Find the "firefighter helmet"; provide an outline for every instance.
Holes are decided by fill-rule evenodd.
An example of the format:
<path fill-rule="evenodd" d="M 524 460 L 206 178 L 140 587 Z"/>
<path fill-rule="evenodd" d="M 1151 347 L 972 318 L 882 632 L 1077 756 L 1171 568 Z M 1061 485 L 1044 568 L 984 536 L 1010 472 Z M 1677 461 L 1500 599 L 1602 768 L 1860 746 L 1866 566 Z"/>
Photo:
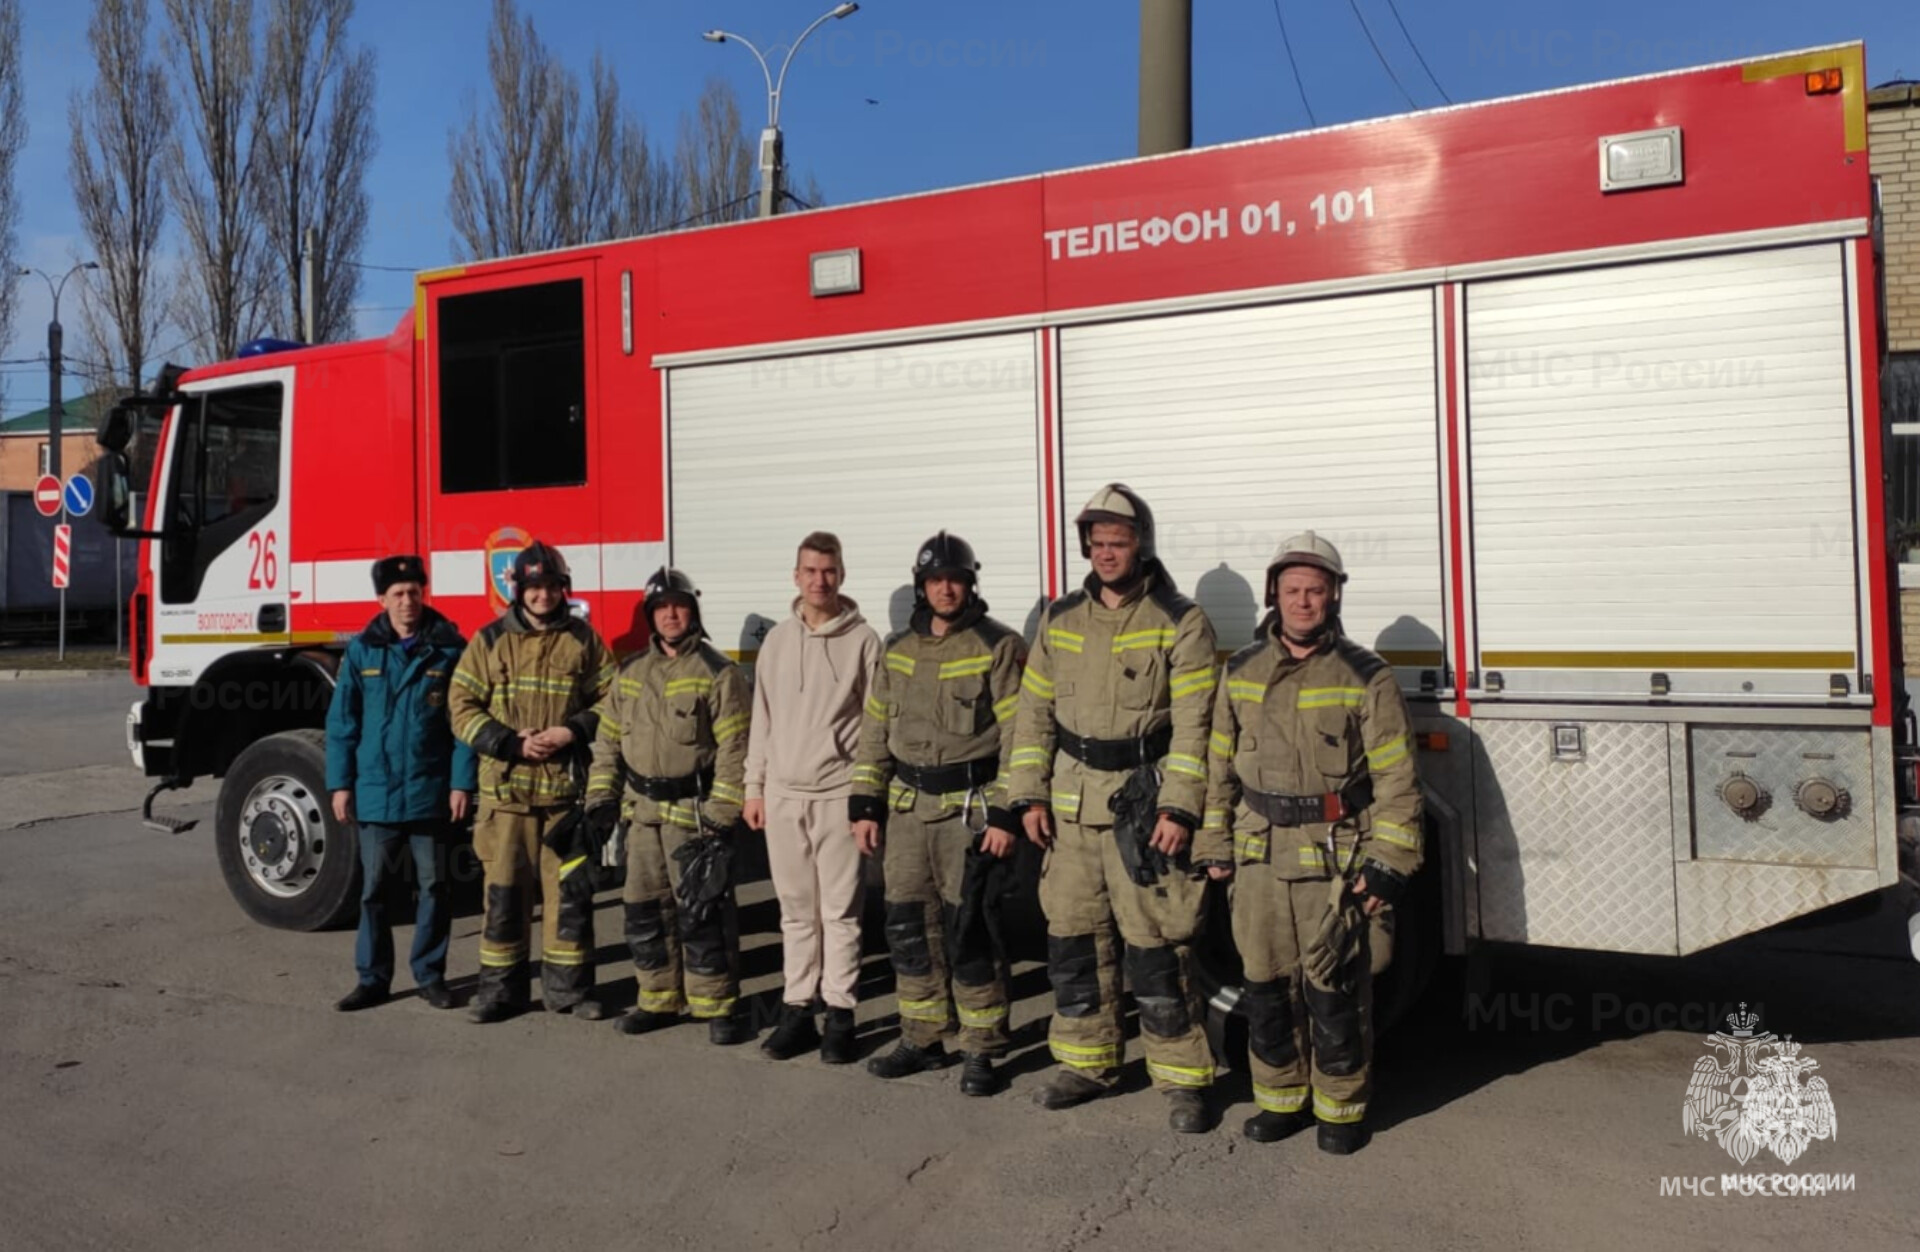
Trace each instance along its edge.
<path fill-rule="evenodd" d="M 703 633 L 700 616 L 699 598 L 700 592 L 691 578 L 679 569 L 663 566 L 649 577 L 644 588 L 643 597 L 649 628 L 653 629 L 654 610 L 676 601 L 686 604 L 692 615 L 689 634 L 696 635 Z"/>
<path fill-rule="evenodd" d="M 1114 483 L 1100 488 L 1075 519 L 1080 538 L 1083 557 L 1091 557 L 1091 527 L 1097 523 L 1119 523 L 1132 526 L 1139 538 L 1139 562 L 1144 563 L 1155 559 L 1155 530 L 1152 511 L 1140 496 L 1124 484 Z"/>
<path fill-rule="evenodd" d="M 1327 573 L 1332 580 L 1336 608 L 1341 589 L 1348 579 L 1341 556 L 1333 544 L 1313 531 L 1308 530 L 1289 537 L 1281 543 L 1268 566 L 1266 584 L 1266 605 L 1271 608 L 1277 605 L 1277 587 L 1280 575 L 1288 567 L 1299 565 L 1311 566 Z"/>
<path fill-rule="evenodd" d="M 515 555 L 511 571 L 516 603 L 530 584 L 545 583 L 556 585 L 565 593 L 571 591 L 571 570 L 561 553 L 550 545 L 536 539 Z"/>
<path fill-rule="evenodd" d="M 916 598 L 924 598 L 925 581 L 937 574 L 956 575 L 971 588 L 977 588 L 980 565 L 971 546 L 966 541 L 943 530 L 922 544 L 916 556 L 912 575 Z"/>

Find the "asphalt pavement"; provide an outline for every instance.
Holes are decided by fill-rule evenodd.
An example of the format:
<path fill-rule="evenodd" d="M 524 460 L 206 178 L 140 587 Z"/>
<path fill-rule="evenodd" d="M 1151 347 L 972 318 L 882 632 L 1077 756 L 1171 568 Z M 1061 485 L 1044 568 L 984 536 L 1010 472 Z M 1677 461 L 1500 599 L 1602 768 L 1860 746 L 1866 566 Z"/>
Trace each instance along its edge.
<path fill-rule="evenodd" d="M 598 1024 L 538 1013 L 484 1029 L 409 997 L 351 1016 L 330 1007 L 352 985 L 352 933 L 295 934 L 252 925 L 227 895 L 214 861 L 210 783 L 176 798 L 198 827 L 177 837 L 144 830 L 119 725 L 131 688 L 82 680 L 0 685 L 0 1248 L 15 1250 L 587 1247 L 932 1249 L 1445 1248 L 1912 1248 L 1920 1238 L 1920 1191 L 1910 1145 L 1920 1096 L 1920 967 L 1905 956 L 1904 911 L 1888 901 L 1675 961 L 1539 950 L 1497 952 L 1470 972 L 1450 968 L 1420 1014 L 1381 1043 L 1374 1142 L 1352 1159 L 1318 1153 L 1310 1135 L 1267 1147 L 1240 1138 L 1251 1092 L 1237 1064 L 1215 1088 L 1224 1121 L 1207 1136 L 1173 1136 L 1131 1044 L 1123 1093 L 1070 1112 L 1043 1112 L 1028 1097 L 1046 1078 L 1044 973 L 1021 965 L 1011 1090 L 985 1101 L 959 1096 L 957 1068 L 885 1084 L 856 1067 L 767 1060 L 754 1046 L 716 1050 L 693 1024 L 634 1040 Z M 1683 1100 L 1706 1033 L 1743 1002 L 1816 1061 L 1837 1110 L 1838 1132 L 1786 1164 L 1765 1152 L 1745 1164 L 1683 1130 Z M 745 899 L 747 990 L 764 1026 L 777 995 L 777 917 L 761 883 Z M 863 1056 L 892 1045 L 895 1010 L 883 956 L 870 950 L 861 1013 Z M 632 1003 L 634 985 L 617 938 L 619 903 L 603 897 L 598 915 L 602 983 L 615 1003 Z M 1722 1196 L 1726 1176 L 1838 1179 L 1847 1189 L 1816 1196 Z M 455 924 L 451 978 L 464 993 L 477 969 L 478 922 L 470 890 Z"/>

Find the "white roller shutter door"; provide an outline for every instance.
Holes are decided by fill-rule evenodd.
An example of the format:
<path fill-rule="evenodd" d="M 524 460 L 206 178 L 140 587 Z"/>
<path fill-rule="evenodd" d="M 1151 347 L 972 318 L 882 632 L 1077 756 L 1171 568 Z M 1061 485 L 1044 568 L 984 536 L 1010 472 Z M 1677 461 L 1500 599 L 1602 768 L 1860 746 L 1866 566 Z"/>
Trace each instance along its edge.
<path fill-rule="evenodd" d="M 981 585 L 996 617 L 1022 629 L 1041 597 L 1035 338 L 1022 334 L 673 369 L 669 377 L 669 464 L 672 558 L 701 584 L 704 619 L 718 647 L 754 653 L 766 628 L 790 615 L 797 542 L 812 530 L 831 530 L 843 540 L 848 576 L 845 590 L 880 634 L 904 626 L 911 603 L 910 569 L 919 543 L 943 527 L 969 540 L 983 565 Z"/>
<path fill-rule="evenodd" d="M 1840 248 L 1830 245 L 1680 260 L 1474 284 L 1468 290 L 1469 455 L 1477 640 L 1483 670 L 1498 673 L 1508 693 L 1647 695 L 1655 673 L 1667 673 L 1673 694 L 1826 694 L 1829 672 L 1857 669 L 1854 505 L 1844 282 Z"/>
<path fill-rule="evenodd" d="M 1139 491 L 1156 513 L 1160 553 L 1180 588 L 1206 608 L 1224 649 L 1249 641 L 1263 606 L 1265 568 L 1280 540 L 1297 531 L 1313 528 L 1339 546 L 1350 575 L 1343 616 L 1348 635 L 1388 656 L 1408 683 L 1442 664 L 1443 627 L 1433 294 L 1422 289 L 1067 329 L 1061 332 L 1065 536 L 1071 587 L 1086 574 L 1070 519 L 1101 484 L 1120 480 Z"/>

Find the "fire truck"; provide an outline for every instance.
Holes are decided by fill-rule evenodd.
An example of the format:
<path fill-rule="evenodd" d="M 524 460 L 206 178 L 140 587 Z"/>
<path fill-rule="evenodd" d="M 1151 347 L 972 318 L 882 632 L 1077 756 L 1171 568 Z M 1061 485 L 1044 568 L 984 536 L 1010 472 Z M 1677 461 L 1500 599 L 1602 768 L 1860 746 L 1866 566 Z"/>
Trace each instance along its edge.
<path fill-rule="evenodd" d="M 831 529 L 846 543 L 849 594 L 883 633 L 906 622 L 914 547 L 942 527 L 972 541 L 994 612 L 1031 632 L 1043 605 L 1085 576 L 1071 517 L 1099 484 L 1125 481 L 1155 507 L 1162 559 L 1233 650 L 1254 636 L 1268 558 L 1281 537 L 1310 527 L 1338 544 L 1350 569 L 1343 628 L 1392 664 L 1415 714 L 1428 817 L 1426 892 L 1399 918 L 1394 964 L 1405 969 L 1488 942 L 1679 956 L 1900 883 L 1897 818 L 1912 767 L 1883 493 L 1881 248 L 1867 149 L 1864 47 L 1848 44 L 736 224 L 499 259 L 417 275 L 414 308 L 386 338 L 331 347 L 262 344 L 236 360 L 165 374 L 104 424 L 99 477 L 111 524 L 145 541 L 129 618 L 142 699 L 127 722 L 131 755 L 160 789 L 220 779 L 213 834 L 234 897 L 263 924 L 318 929 L 356 909 L 354 842 L 325 802 L 321 727 L 342 646 L 375 612 L 369 565 L 396 550 L 427 555 L 432 601 L 471 634 L 507 604 L 510 558 L 534 537 L 560 546 L 572 565 L 578 608 L 623 655 L 645 647 L 640 590 L 663 562 L 694 574 L 716 643 L 747 661 L 790 606 L 793 550 L 806 531 Z M 157 450 L 150 484 L 130 484 L 124 447 L 142 431 Z"/>

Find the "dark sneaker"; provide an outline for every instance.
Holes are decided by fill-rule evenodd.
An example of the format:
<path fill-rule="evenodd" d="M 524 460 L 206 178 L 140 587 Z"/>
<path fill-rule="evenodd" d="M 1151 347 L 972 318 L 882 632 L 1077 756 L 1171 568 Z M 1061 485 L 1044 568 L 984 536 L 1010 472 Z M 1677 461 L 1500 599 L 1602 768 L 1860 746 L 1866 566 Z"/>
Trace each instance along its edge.
<path fill-rule="evenodd" d="M 1169 1106 L 1169 1127 L 1177 1133 L 1194 1134 L 1204 1133 L 1210 1129 L 1211 1119 L 1202 1091 L 1190 1088 L 1174 1088 L 1167 1091 Z"/>
<path fill-rule="evenodd" d="M 871 1074 L 884 1079 L 894 1079 L 939 1068 L 945 1064 L 947 1060 L 943 1045 L 937 1041 L 930 1046 L 920 1047 L 902 1040 L 891 1052 L 874 1057 L 868 1061 L 867 1068 Z"/>
<path fill-rule="evenodd" d="M 352 1012 L 384 1004 L 391 997 L 388 990 L 379 986 L 360 984 L 335 1004 L 336 1010 L 344 1012 Z"/>
<path fill-rule="evenodd" d="M 435 1010 L 448 1010 L 456 1007 L 456 998 L 443 980 L 420 985 L 418 992 L 419 997 Z"/>
<path fill-rule="evenodd" d="M 1061 1069 L 1050 1082 L 1036 1093 L 1035 1102 L 1045 1109 L 1058 1110 L 1075 1106 L 1107 1094 L 1109 1088 L 1083 1076 L 1070 1069 Z"/>
<path fill-rule="evenodd" d="M 828 1008 L 826 1016 L 826 1026 L 821 1051 L 822 1062 L 828 1064 L 849 1064 L 855 1059 L 855 1024 L 853 1010 L 844 1008 Z"/>
<path fill-rule="evenodd" d="M 786 1060 L 819 1047 L 820 1038 L 812 1012 L 804 1006 L 783 1005 L 780 1019 L 774 1030 L 762 1044 L 762 1050 L 774 1059 Z"/>
<path fill-rule="evenodd" d="M 1370 1136 L 1363 1123 L 1350 1123 L 1340 1124 L 1323 1122 L 1318 1125 L 1318 1146 L 1321 1151 L 1337 1155 L 1350 1155 L 1364 1147 Z"/>
<path fill-rule="evenodd" d="M 990 1096 L 999 1090 L 1000 1082 L 999 1077 L 994 1070 L 991 1058 L 982 1054 L 966 1054 L 959 1088 L 964 1095 L 978 1097 Z"/>
<path fill-rule="evenodd" d="M 616 1030 L 625 1035 L 639 1035 L 676 1025 L 679 1019 L 678 1014 L 668 1013 L 658 1013 L 635 1009 L 618 1018 L 614 1023 Z"/>
<path fill-rule="evenodd" d="M 1261 1143 L 1278 1142 L 1303 1130 L 1314 1121 L 1312 1114 L 1304 1110 L 1291 1113 L 1262 1111 L 1247 1119 L 1243 1126 L 1243 1134 L 1249 1140 Z"/>

